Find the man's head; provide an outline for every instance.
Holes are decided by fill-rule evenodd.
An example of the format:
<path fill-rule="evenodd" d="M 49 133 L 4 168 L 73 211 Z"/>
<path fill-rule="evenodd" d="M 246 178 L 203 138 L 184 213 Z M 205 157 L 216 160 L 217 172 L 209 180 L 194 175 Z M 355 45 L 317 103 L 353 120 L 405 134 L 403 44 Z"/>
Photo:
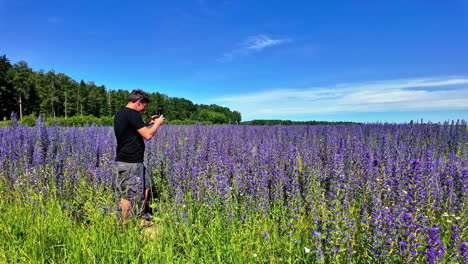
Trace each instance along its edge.
<path fill-rule="evenodd" d="M 128 99 L 128 102 L 127 107 L 128 107 L 141 112 L 145 110 L 146 106 L 150 103 L 150 100 L 148 94 L 143 91 L 139 89 L 137 89 L 132 91 Z"/>

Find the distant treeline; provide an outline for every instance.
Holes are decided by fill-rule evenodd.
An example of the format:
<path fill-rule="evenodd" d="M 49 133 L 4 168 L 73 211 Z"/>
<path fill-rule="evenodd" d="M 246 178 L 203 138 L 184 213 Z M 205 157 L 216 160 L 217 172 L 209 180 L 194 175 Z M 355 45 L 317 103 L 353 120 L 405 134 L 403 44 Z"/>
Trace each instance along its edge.
<path fill-rule="evenodd" d="M 340 121 L 336 122 L 322 121 L 301 121 L 281 120 L 251 120 L 253 121 L 249 121 L 241 122 L 242 125 L 272 125 L 270 126 L 277 125 L 331 125 L 350 124 L 359 124 L 361 123 L 351 122 L 344 122 Z"/>
<path fill-rule="evenodd" d="M 11 120 L 4 121 L 0 121 L 0 127 L 5 127 L 10 126 L 15 124 L 26 125 L 32 127 L 37 125 L 42 126 L 50 126 L 52 125 L 57 126 L 74 127 L 97 126 L 112 126 L 114 118 L 109 116 L 103 116 L 99 118 L 91 115 L 85 116 L 78 115 L 66 118 L 64 117 L 49 117 L 45 118 L 32 116 L 24 116 L 22 120 L 18 120 L 18 119 L 14 113 Z M 165 124 L 174 125 L 191 125 L 195 124 L 206 125 L 212 125 L 215 123 L 208 121 L 180 120 L 174 120 L 172 121 L 166 121 Z"/>
<path fill-rule="evenodd" d="M 22 120 L 18 120 L 15 113 L 13 120 L 0 121 L 0 127 L 11 126 L 14 122 L 30 126 L 34 126 L 39 122 L 44 126 L 48 126 L 52 125 L 80 127 L 93 125 L 112 126 L 113 124 L 113 117 L 107 116 L 103 116 L 99 118 L 92 115 L 84 116 L 79 115 L 66 118 L 64 117 L 56 117 L 38 118 L 34 116 L 24 116 Z M 310 121 L 301 121 L 279 120 L 252 120 L 254 121 L 249 121 L 238 123 L 240 125 L 267 125 L 271 126 L 276 125 L 329 125 L 352 124 L 359 124 L 361 123 L 345 122 Z M 184 120 L 176 120 L 166 121 L 165 124 L 176 125 L 192 125 L 196 124 L 207 125 L 213 125 L 214 123 L 210 121 L 199 121 L 188 119 Z"/>
<path fill-rule="evenodd" d="M 52 71 L 47 72 L 43 70 L 33 71 L 24 60 L 12 65 L 7 57 L 3 54 L 0 58 L 0 120 L 9 119 L 12 113 L 16 113 L 20 120 L 25 116 L 38 116 L 54 118 L 62 117 L 66 118 L 77 116 L 111 117 L 120 109 L 126 105 L 129 94 L 128 90 L 110 90 L 103 85 L 99 86 L 92 82 L 76 81 L 65 74 Z M 195 104 L 185 98 L 168 97 L 167 95 L 156 92 L 150 94 L 151 103 L 145 111 L 145 118 L 153 114 L 163 114 L 168 121 L 184 123 L 194 123 L 198 121 L 207 121 L 214 124 L 238 124 L 241 120 L 241 114 L 237 111 L 232 111 L 228 108 L 216 105 Z"/>

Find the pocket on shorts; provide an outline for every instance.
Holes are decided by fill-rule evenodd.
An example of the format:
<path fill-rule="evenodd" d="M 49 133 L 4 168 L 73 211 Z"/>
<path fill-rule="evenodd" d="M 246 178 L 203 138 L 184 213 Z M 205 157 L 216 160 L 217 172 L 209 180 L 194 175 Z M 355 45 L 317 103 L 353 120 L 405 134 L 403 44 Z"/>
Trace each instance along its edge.
<path fill-rule="evenodd" d="M 123 164 L 119 164 L 117 167 L 118 173 L 121 174 L 128 170 L 129 169 L 128 166 L 127 166 Z"/>
<path fill-rule="evenodd" d="M 129 163 L 120 163 L 122 164 L 118 164 L 117 167 L 120 179 L 127 179 L 131 177 L 135 172 L 135 168 L 133 164 Z"/>

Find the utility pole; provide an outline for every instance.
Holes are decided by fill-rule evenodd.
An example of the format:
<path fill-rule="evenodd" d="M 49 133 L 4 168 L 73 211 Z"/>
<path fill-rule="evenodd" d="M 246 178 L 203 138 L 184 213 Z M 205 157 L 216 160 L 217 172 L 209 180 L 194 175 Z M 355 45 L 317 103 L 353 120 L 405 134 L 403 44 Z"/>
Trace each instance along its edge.
<path fill-rule="evenodd" d="M 65 118 L 67 118 L 67 93 L 65 90 Z"/>
<path fill-rule="evenodd" d="M 22 111 L 22 97 L 20 92 L 19 96 L 20 94 L 19 99 L 20 113 L 20 121 L 22 121 L 22 116 L 23 118 Z"/>

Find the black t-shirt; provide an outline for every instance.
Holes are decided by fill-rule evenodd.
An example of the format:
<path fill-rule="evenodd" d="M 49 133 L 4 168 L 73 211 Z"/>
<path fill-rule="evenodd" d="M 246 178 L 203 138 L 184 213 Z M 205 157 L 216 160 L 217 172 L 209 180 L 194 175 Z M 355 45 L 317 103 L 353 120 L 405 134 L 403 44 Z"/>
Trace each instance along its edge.
<path fill-rule="evenodd" d="M 117 140 L 117 144 L 116 161 L 119 161 L 131 163 L 138 163 L 143 162 L 144 156 L 145 146 L 143 138 L 137 131 L 139 129 L 144 127 L 145 125 L 139 112 L 129 108 L 125 107 L 116 113 L 114 120 L 114 127 L 115 135 Z"/>

